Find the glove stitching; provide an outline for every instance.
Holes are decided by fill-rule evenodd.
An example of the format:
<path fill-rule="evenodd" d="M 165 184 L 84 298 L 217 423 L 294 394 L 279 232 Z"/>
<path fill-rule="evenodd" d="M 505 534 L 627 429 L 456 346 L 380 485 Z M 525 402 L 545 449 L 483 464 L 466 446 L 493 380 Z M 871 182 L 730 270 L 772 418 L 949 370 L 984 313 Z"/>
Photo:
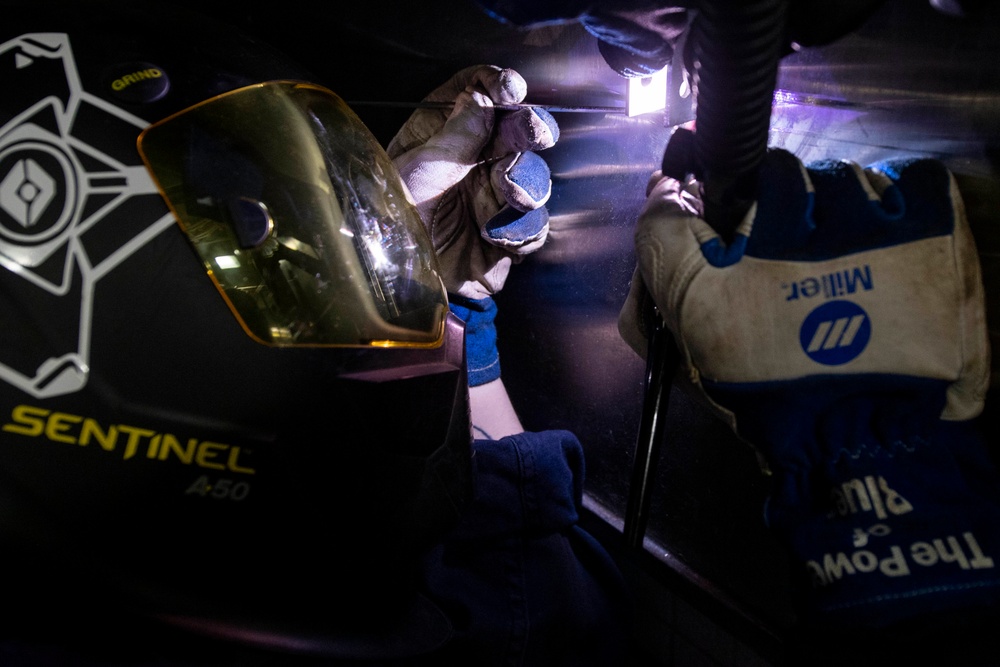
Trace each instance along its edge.
<path fill-rule="evenodd" d="M 865 456 L 869 458 L 875 458 L 879 453 L 883 453 L 890 458 L 895 458 L 902 451 L 909 454 L 915 453 L 920 446 L 930 446 L 930 440 L 919 436 L 915 436 L 908 441 L 896 439 L 884 444 L 878 442 L 874 443 L 862 442 L 853 451 L 843 447 L 839 449 L 832 459 L 832 463 L 843 461 L 845 457 L 856 461 Z"/>
<path fill-rule="evenodd" d="M 667 290 L 667 305 L 670 315 L 670 320 L 679 332 L 681 327 L 680 314 L 684 298 L 690 292 L 689 287 L 696 277 L 705 267 L 705 262 L 699 251 L 693 251 L 681 261 L 670 285 Z"/>
<path fill-rule="evenodd" d="M 444 226 L 446 233 L 443 235 L 439 235 L 439 230 L 443 228 L 439 223 L 446 221 L 448 217 L 447 213 L 441 213 L 447 204 L 452 208 L 457 208 L 459 203 L 450 201 L 445 197 L 441 197 L 435 204 L 431 210 L 428 217 L 430 221 L 428 230 L 434 247 L 437 253 L 440 254 L 455 244 L 457 240 L 461 238 L 463 229 L 461 225 L 454 225 L 450 231 Z"/>
<path fill-rule="evenodd" d="M 962 584 L 942 586 L 933 586 L 900 593 L 883 594 L 869 597 L 863 600 L 838 604 L 819 605 L 821 610 L 831 611 L 855 608 L 870 604 L 891 600 L 908 599 L 930 594 L 988 588 L 1000 586 L 1000 578 L 992 581 L 972 582 Z"/>
<path fill-rule="evenodd" d="M 499 365 L 499 361 L 495 359 L 490 363 L 484 366 L 475 367 L 471 367 L 467 370 L 470 372 L 482 372 L 495 367 Z"/>

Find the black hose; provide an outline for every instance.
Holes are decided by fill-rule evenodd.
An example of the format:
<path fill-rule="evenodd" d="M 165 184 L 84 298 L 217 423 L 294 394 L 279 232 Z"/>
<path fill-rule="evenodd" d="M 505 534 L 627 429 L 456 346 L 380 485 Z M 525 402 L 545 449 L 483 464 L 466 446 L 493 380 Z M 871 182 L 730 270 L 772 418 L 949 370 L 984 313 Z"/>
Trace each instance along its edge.
<path fill-rule="evenodd" d="M 704 189 L 705 219 L 727 242 L 755 197 L 758 168 L 766 153 L 772 104 L 779 62 L 786 49 L 788 0 L 702 0 L 691 28 L 696 99 L 695 158 L 698 177 Z"/>
<path fill-rule="evenodd" d="M 786 46 L 787 0 L 703 0 L 692 28 L 696 91 L 696 132 L 676 131 L 664 152 L 663 172 L 679 179 L 692 171 L 703 185 L 704 218 L 728 242 L 755 197 L 758 169 L 766 153 L 770 126 L 770 115 L 779 62 Z M 638 434 L 631 487 L 624 522 L 624 535 L 627 545 L 640 550 L 643 544 L 655 471 L 662 440 L 672 379 L 680 363 L 680 352 L 655 307 L 651 307 L 644 404 Z"/>

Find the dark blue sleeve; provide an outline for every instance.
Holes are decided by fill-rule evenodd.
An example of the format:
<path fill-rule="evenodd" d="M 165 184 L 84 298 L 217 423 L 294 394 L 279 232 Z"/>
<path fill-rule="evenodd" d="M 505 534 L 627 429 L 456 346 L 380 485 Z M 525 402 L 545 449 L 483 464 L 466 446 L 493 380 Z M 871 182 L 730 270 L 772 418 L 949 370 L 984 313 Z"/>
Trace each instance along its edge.
<path fill-rule="evenodd" d="M 445 655 L 486 667 L 492 665 L 602 667 L 624 663 L 631 606 L 623 578 L 606 550 L 578 525 L 584 470 L 583 450 L 575 435 L 564 431 L 546 431 L 475 443 L 476 494 L 472 506 L 452 535 L 431 553 L 426 567 L 431 595 L 452 618 L 457 632 Z"/>

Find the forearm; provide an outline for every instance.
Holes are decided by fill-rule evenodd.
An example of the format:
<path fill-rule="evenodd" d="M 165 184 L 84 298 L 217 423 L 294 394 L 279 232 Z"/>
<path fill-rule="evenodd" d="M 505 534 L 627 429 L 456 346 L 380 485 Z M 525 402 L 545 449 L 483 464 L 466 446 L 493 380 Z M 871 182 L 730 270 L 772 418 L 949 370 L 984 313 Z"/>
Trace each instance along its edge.
<path fill-rule="evenodd" d="M 474 435 L 476 439 L 498 440 L 503 437 L 523 432 L 523 428 L 519 418 L 512 404 L 502 379 L 498 378 L 487 383 L 469 387 L 471 412 Z"/>

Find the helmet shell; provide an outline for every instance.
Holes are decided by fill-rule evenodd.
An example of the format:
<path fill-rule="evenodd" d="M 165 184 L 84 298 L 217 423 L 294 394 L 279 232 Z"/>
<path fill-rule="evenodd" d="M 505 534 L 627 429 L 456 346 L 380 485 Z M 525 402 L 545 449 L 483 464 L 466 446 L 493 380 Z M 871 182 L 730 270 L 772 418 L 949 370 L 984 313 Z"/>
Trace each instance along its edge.
<path fill-rule="evenodd" d="M 310 74 L 268 46 L 197 15 L 154 4 L 76 1 L 0 3 L 0 74 L 5 92 L 0 102 L 0 308 L 5 313 L 0 344 L 0 549 L 27 568 L 19 584 L 29 596 L 86 584 L 119 605 L 227 636 L 346 654 L 419 650 L 440 639 L 440 622 L 427 620 L 406 646 L 352 644 L 353 629 L 413 611 L 412 578 L 419 555 L 452 526 L 470 493 L 470 433 L 461 321 L 449 317 L 443 345 L 415 350 L 269 346 L 246 335 L 161 198 L 135 147 L 144 127 L 209 97 L 247 85 L 277 79 L 311 80 Z M 303 630 L 307 617 L 326 630 Z"/>

